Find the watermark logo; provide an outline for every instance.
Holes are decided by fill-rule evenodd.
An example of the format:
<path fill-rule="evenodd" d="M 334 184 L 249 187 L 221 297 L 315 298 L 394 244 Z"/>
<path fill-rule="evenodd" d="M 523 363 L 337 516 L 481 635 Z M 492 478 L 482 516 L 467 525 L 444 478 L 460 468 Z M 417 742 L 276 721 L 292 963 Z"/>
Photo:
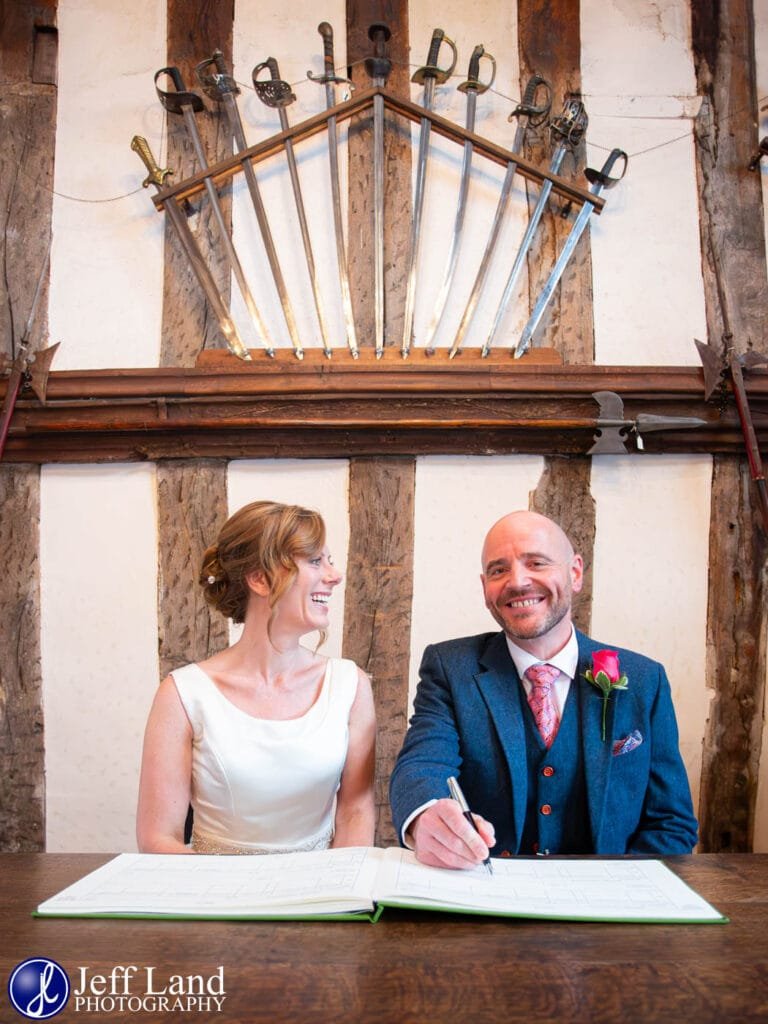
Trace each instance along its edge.
<path fill-rule="evenodd" d="M 67 974 L 58 962 L 42 957 L 28 959 L 18 964 L 11 974 L 8 985 L 8 993 L 12 1006 L 23 1016 L 33 1020 L 43 1020 L 53 1017 L 64 1009 L 70 995 L 70 982 Z"/>

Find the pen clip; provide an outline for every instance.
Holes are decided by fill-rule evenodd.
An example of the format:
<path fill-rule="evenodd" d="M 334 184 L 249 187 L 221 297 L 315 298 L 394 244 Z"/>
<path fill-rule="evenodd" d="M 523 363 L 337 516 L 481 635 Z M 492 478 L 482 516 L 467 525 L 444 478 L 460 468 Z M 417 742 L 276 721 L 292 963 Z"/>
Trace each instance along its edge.
<path fill-rule="evenodd" d="M 455 777 L 449 777 L 447 780 L 447 784 L 450 792 L 451 798 L 459 804 L 462 813 L 469 813 L 469 807 L 463 794 Z"/>

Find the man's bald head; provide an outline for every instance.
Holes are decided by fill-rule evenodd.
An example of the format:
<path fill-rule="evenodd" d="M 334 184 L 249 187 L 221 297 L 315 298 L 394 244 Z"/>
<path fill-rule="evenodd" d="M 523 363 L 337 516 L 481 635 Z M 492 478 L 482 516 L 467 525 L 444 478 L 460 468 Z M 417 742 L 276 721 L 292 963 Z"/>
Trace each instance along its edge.
<path fill-rule="evenodd" d="M 537 530 L 542 537 L 547 537 L 552 550 L 559 551 L 564 561 L 573 558 L 575 553 L 572 543 L 560 526 L 548 517 L 536 512 L 525 510 L 519 510 L 507 514 L 497 521 L 489 530 L 484 541 L 481 558 L 483 571 L 485 571 L 487 550 L 499 539 L 511 535 L 516 535 L 522 532 L 531 533 Z"/>
<path fill-rule="evenodd" d="M 571 613 L 572 595 L 581 590 L 583 575 L 583 560 L 574 550 L 569 538 L 554 521 L 538 513 L 527 511 L 517 511 L 504 516 L 493 525 L 486 536 L 482 554 L 482 581 L 486 606 L 494 618 L 514 642 L 542 658 L 553 656 L 567 641 L 571 634 Z"/>

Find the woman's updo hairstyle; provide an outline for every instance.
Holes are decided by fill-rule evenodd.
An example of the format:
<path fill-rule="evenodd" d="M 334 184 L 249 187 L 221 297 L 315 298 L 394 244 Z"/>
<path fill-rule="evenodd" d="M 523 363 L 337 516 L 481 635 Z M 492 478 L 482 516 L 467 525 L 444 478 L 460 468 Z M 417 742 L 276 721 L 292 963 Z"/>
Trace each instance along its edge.
<path fill-rule="evenodd" d="M 302 507 L 269 501 L 256 501 L 245 506 L 231 516 L 222 528 L 217 541 L 206 550 L 203 556 L 200 579 L 206 601 L 223 615 L 238 623 L 243 623 L 250 593 L 245 577 L 254 572 L 263 573 L 269 587 L 269 605 L 273 609 L 292 582 L 297 573 L 296 559 L 313 557 L 319 553 L 325 544 L 325 526 L 319 513 Z"/>

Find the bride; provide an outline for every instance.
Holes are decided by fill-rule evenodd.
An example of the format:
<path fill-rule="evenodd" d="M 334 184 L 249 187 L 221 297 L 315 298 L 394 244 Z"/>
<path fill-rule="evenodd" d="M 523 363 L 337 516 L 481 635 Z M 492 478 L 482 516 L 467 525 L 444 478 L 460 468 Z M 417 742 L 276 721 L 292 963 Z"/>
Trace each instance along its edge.
<path fill-rule="evenodd" d="M 142 853 L 271 853 L 344 846 L 373 846 L 375 714 L 370 682 L 365 673 L 349 660 L 328 658 L 301 645 L 301 637 L 318 629 L 325 640 L 331 595 L 343 577 L 334 566 L 326 545 L 324 521 L 316 511 L 262 500 L 243 507 L 228 520 L 215 543 L 204 554 L 200 578 L 207 602 L 244 628 L 238 642 L 200 663 L 174 670 L 160 685 L 148 718 L 144 742 L 137 819 L 137 841 Z M 194 813 L 191 846 L 184 845 L 184 826 L 190 804 Z"/>

